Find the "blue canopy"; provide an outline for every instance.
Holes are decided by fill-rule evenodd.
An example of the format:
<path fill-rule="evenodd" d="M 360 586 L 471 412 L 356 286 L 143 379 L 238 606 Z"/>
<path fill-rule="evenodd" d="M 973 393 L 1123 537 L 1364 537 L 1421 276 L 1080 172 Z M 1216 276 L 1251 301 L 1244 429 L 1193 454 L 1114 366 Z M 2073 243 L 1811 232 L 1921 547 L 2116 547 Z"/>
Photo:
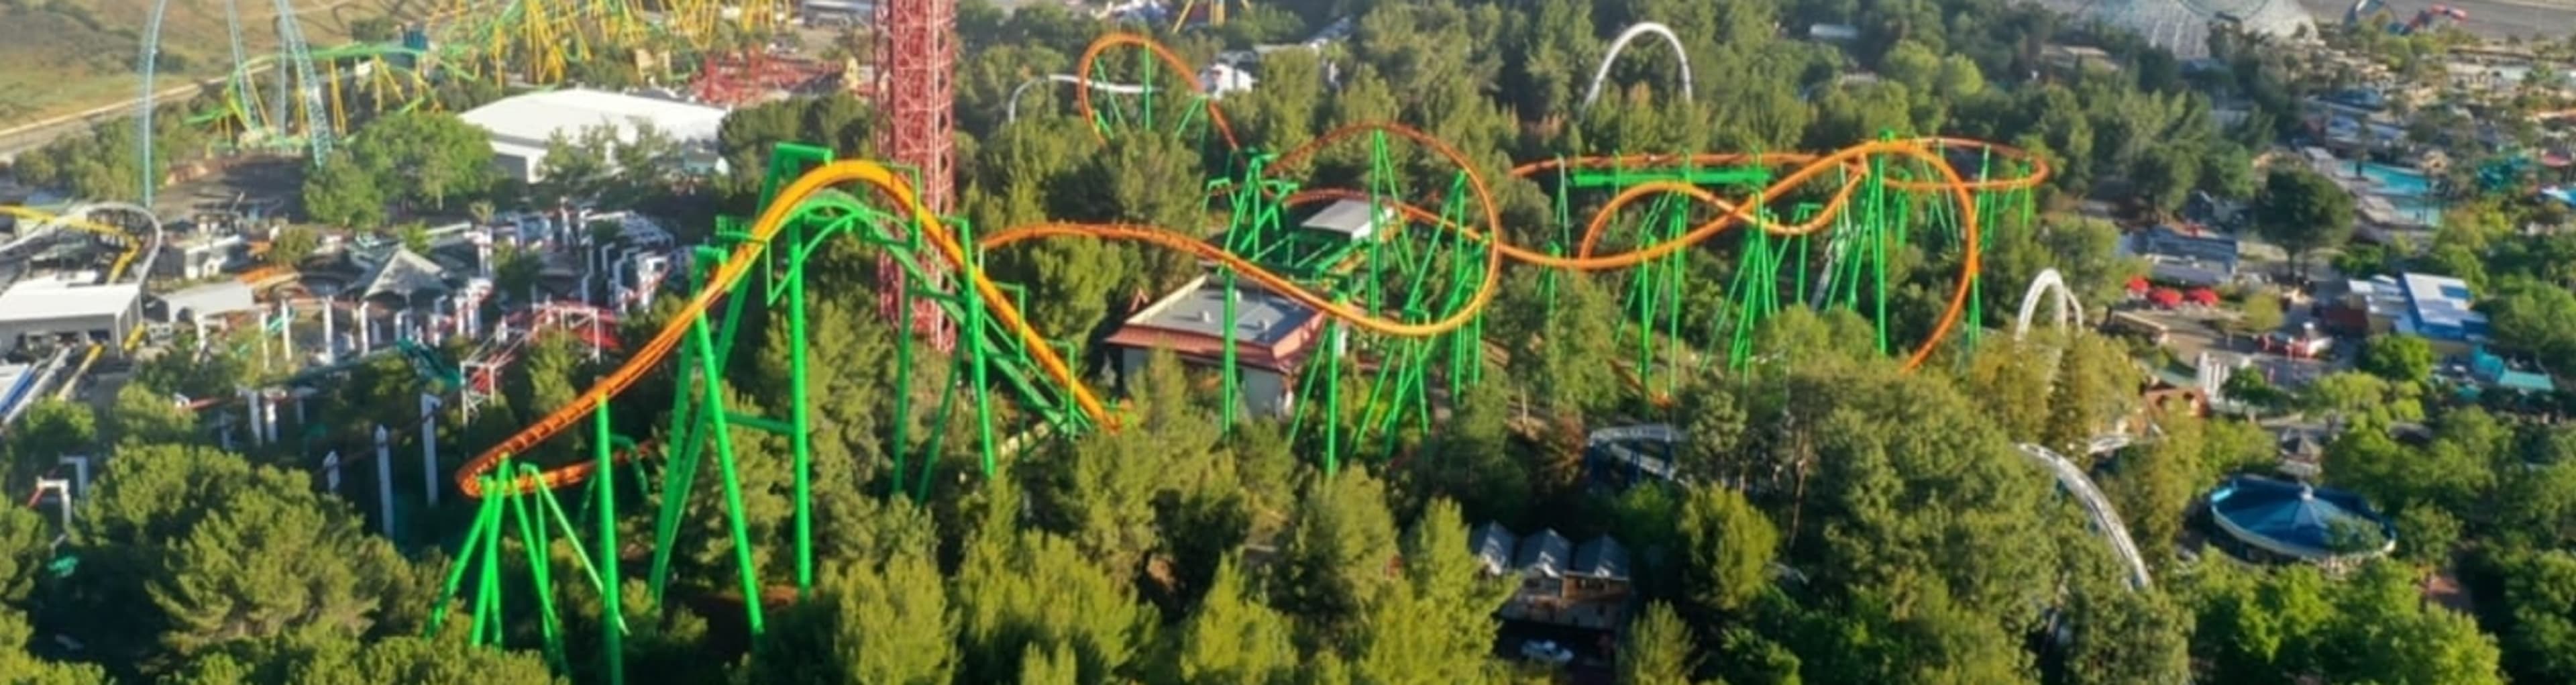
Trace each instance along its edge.
<path fill-rule="evenodd" d="M 2278 554 L 2312 560 L 2337 556 L 2333 549 L 2333 532 L 2338 522 L 2351 522 L 2376 528 L 2387 542 L 2372 553 L 2383 553 L 2394 549 L 2395 530 L 2357 495 L 2344 491 L 2314 487 L 2305 484 L 2248 476 L 2235 476 L 2209 495 L 2214 518 L 2224 530 L 2246 543 Z"/>

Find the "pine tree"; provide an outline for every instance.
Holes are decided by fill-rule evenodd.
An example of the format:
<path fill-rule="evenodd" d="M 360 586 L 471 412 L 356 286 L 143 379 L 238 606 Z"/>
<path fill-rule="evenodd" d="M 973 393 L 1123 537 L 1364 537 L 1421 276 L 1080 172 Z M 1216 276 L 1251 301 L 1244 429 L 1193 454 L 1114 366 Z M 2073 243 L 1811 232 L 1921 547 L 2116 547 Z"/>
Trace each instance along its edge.
<path fill-rule="evenodd" d="M 1689 629 L 1669 604 L 1658 601 L 1649 604 L 1628 626 L 1628 633 L 1617 652 L 1617 674 L 1620 685 L 1688 685 L 1699 655 Z"/>
<path fill-rule="evenodd" d="M 1285 685 L 1297 669 L 1299 658 L 1290 640 L 1286 619 L 1250 595 L 1243 574 L 1230 559 L 1219 565 L 1210 589 L 1182 629 L 1177 667 L 1179 682 L 1190 683 L 1259 685 L 1264 684 Z"/>
<path fill-rule="evenodd" d="M 1127 667 L 1140 648 L 1152 640 L 1153 614 L 1135 600 L 1130 575 L 1106 570 L 1065 539 L 1041 532 L 990 528 L 976 532 L 956 579 L 963 678 L 971 682 L 1009 682 L 1024 674 L 1025 654 L 1043 644 L 1069 650 L 1071 659 L 1049 658 L 1050 668 L 1062 668 L 1068 660 L 1078 666 L 1082 683 L 1098 683 Z"/>
<path fill-rule="evenodd" d="M 1380 482 L 1359 469 L 1348 469 L 1334 476 L 1316 478 L 1301 501 L 1280 554 L 1282 573 L 1273 589 L 1283 608 L 1327 633 L 1337 633 L 1359 618 L 1363 600 L 1378 594 L 1390 581 L 1389 566 L 1395 556 L 1396 534 Z"/>
<path fill-rule="evenodd" d="M 1360 650 L 1355 668 L 1360 681 L 1383 685 L 1460 685 L 1487 681 L 1493 676 L 1495 663 L 1488 655 L 1500 622 L 1492 615 L 1510 595 L 1511 587 L 1484 577 L 1481 564 L 1469 547 L 1467 530 L 1454 503 L 1435 499 L 1408 536 L 1404 548 L 1402 579 L 1371 599 L 1358 642 Z"/>
<path fill-rule="evenodd" d="M 1707 610 L 1725 612 L 1743 609 L 1768 583 L 1769 567 L 1779 545 L 1779 535 L 1767 517 L 1735 490 L 1712 486 L 1695 488 L 1685 502 L 1679 527 L 1686 551 L 1684 582 L 1691 600 Z"/>
<path fill-rule="evenodd" d="M 1086 682 L 1082 676 L 1080 663 L 1072 648 L 1062 643 L 1055 644 L 1052 649 L 1042 649 L 1040 645 L 1032 643 L 1027 648 L 1021 661 L 1019 683 L 1023 685 L 1081 685 Z"/>
<path fill-rule="evenodd" d="M 857 682 L 888 685 L 938 685 L 951 681 L 956 662 L 956 645 L 953 637 L 958 618 L 949 608 L 939 572 L 929 559 L 919 553 L 898 555 L 879 569 L 845 571 L 834 592 L 841 619 L 837 632 L 841 661 L 850 665 Z"/>
<path fill-rule="evenodd" d="M 289 682 L 314 685 L 364 685 L 382 682 L 427 685 L 555 685 L 566 682 L 550 673 L 541 658 L 530 652 L 488 649 L 457 640 L 435 640 L 405 635 L 363 642 L 344 635 L 317 634 L 309 637 L 233 643 L 228 649 L 194 661 L 168 682 L 201 683 L 207 685 L 249 685 Z"/>

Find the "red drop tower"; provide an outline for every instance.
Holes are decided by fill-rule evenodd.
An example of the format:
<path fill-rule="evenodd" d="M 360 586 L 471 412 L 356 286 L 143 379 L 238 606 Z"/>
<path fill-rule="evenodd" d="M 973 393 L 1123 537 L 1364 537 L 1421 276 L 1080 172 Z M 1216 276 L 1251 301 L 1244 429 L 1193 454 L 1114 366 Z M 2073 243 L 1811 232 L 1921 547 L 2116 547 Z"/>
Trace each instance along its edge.
<path fill-rule="evenodd" d="M 918 197 L 928 211 L 943 215 L 953 208 L 953 67 L 957 53 L 954 0 L 878 0 L 877 21 L 880 28 L 876 59 L 876 95 L 887 124 L 879 129 L 878 152 L 895 163 L 918 169 Z M 926 335 L 943 351 L 954 349 L 955 331 L 934 301 L 917 300 L 910 315 L 915 331 Z M 890 258 L 880 258 L 880 305 L 889 318 L 901 316 L 899 295 L 907 285 L 904 271 Z M 944 264 L 940 259 L 920 260 L 926 268 Z M 932 272 L 931 279 L 944 280 L 944 273 Z"/>

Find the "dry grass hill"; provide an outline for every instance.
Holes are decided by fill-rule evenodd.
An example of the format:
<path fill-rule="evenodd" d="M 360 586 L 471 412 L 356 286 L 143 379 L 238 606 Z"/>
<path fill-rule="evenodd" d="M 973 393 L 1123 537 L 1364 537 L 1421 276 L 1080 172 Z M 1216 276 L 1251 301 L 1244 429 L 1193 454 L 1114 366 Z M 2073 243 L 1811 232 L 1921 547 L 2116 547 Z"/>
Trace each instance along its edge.
<path fill-rule="evenodd" d="M 134 96 L 140 87 L 135 66 L 153 0 L 0 0 L 0 129 L 45 117 L 121 102 Z M 224 7 L 220 0 L 171 0 L 162 28 L 163 82 L 173 86 L 223 73 L 231 62 Z M 371 18 L 427 15 L 433 0 L 292 0 L 308 44 L 325 47 L 346 42 L 354 23 Z M 246 53 L 254 56 L 275 50 L 275 0 L 238 0 Z"/>

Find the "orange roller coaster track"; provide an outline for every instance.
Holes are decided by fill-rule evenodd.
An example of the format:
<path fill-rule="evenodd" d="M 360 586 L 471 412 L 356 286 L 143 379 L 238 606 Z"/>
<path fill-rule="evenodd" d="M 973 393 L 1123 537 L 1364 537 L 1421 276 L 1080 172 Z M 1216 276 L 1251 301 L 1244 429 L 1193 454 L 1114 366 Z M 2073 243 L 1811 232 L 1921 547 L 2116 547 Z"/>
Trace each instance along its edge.
<path fill-rule="evenodd" d="M 1975 309 L 1982 221 L 1978 193 L 2028 190 L 2049 177 L 2045 162 L 2019 150 L 1982 142 L 1940 138 L 1876 141 L 1821 154 L 1595 156 L 1536 162 L 1508 170 L 1510 179 L 1578 178 L 1608 169 L 1614 180 L 1579 186 L 1612 190 L 1586 221 L 1574 221 L 1559 187 L 1561 226 L 1584 225 L 1579 239 L 1537 249 L 1512 243 L 1485 172 L 1449 144 L 1401 124 L 1345 126 L 1274 157 L 1247 154 L 1231 159 L 1257 171 L 1232 191 L 1238 217 L 1277 222 L 1281 208 L 1319 201 L 1364 199 L 1408 219 L 1377 233 L 1374 244 L 1455 256 L 1437 267 L 1450 272 L 1438 303 L 1362 301 L 1275 269 L 1238 244 L 1220 245 L 1162 226 L 1041 222 L 982 235 L 937 216 L 901 171 L 870 161 L 829 161 L 829 151 L 785 145 L 772 163 L 764 207 L 746 229 L 721 231 L 718 246 L 703 249 L 699 284 L 668 323 L 577 397 L 474 457 L 454 474 L 457 488 L 483 505 L 447 581 L 447 597 L 456 596 L 469 566 L 479 569 L 474 640 L 497 643 L 504 634 L 484 613 L 499 608 L 500 537 L 546 525 L 515 508 L 523 496 L 551 509 L 554 488 L 597 478 L 598 558 L 594 582 L 612 607 L 618 604 L 615 464 L 650 452 L 667 460 L 650 586 L 658 603 L 668 558 L 702 451 L 717 457 L 743 597 L 764 595 L 734 464 L 733 428 L 764 430 L 786 437 L 793 457 L 797 588 L 812 586 L 808 393 L 806 382 L 804 258 L 836 231 L 880 247 L 909 274 L 953 273 L 951 289 L 899 295 L 932 298 L 960 325 L 959 363 L 945 386 L 971 403 L 988 474 L 999 451 L 990 401 L 1006 385 L 1059 433 L 1120 429 L 1120 419 L 1022 312 L 1014 294 L 983 271 L 984 253 L 1020 243 L 1067 238 L 1136 243 L 1189 255 L 1217 266 L 1229 291 L 1238 277 L 1319 313 L 1334 326 L 1376 332 L 1420 363 L 1435 338 L 1454 347 L 1452 381 L 1481 367 L 1480 316 L 1498 296 L 1507 264 L 1572 273 L 1672 269 L 1682 251 L 1744 226 L 1745 255 L 1764 255 L 1763 240 L 1827 234 L 1885 247 L 1884 214 L 1926 212 L 1952 218 L 1963 259 L 1942 313 L 1904 362 L 1907 371 L 1922 366 Z M 1388 165 L 1384 142 L 1407 142 L 1457 170 L 1438 212 L 1385 191 L 1301 190 L 1272 176 L 1308 167 L 1322 150 L 1355 141 L 1371 146 L 1374 165 Z M 790 372 L 782 419 L 729 410 L 718 386 L 746 298 L 765 298 L 786 318 Z M 670 435 L 646 440 L 659 448 L 635 447 L 611 435 L 611 401 L 674 360 L 681 361 Z M 1079 71 L 1088 79 L 1103 51 L 1124 47 L 1144 50 L 1147 70 L 1167 68 L 1196 91 L 1196 74 L 1168 50 L 1138 35 L 1104 36 L 1084 53 Z M 511 460 L 590 419 L 595 459 L 547 468 Z M 2012 178 L 1966 178 L 1945 155 L 1965 150 L 2013 162 L 2026 171 Z M 1613 252 L 1602 254 L 1604 240 L 1630 207 L 1644 207 L 1664 222 Z M 1201 98 L 1207 129 L 1239 152 L 1235 131 L 1212 99 Z M 1760 170 L 1733 181 L 1702 181 L 1690 171 L 1709 166 Z M 1076 108 L 1106 136 L 1088 88 L 1079 88 Z M 1806 197 L 1795 209 L 1814 213 L 1781 221 L 1765 207 Z M 904 337 L 895 367 L 909 379 L 911 338 Z M 752 632 L 761 631 L 761 602 L 745 601 Z M 892 485 L 904 488 L 904 455 L 897 453 Z M 896 393 L 894 414 L 909 417 L 908 393 Z M 1325 433 L 1325 468 L 1332 469 L 1335 433 Z M 926 495 L 931 470 L 926 456 L 917 490 Z M 1880 199 L 1889 188 L 1905 194 L 1902 205 Z M 1947 197 L 1927 207 L 1913 206 L 1916 196 Z M 1895 352 L 1885 339 L 1883 292 L 1880 349 Z M 767 287 L 749 281 L 754 272 L 769 274 Z M 893 443 L 908 449 L 899 420 Z M 542 579 L 547 559 L 530 555 Z M 612 641 L 622 628 L 604 626 Z M 943 398 L 937 416 L 951 416 Z"/>
<path fill-rule="evenodd" d="M 1859 172 L 1873 156 L 1908 158 L 1938 173 L 1939 181 L 1887 180 L 1887 189 L 1948 194 L 1962 207 L 1974 206 L 1976 192 L 2032 188 L 2050 176 L 2046 161 L 2018 149 L 1964 138 L 1929 138 L 1874 141 L 1823 154 L 1792 153 L 1592 156 L 1534 162 L 1510 169 L 1511 176 L 1526 178 L 1562 168 L 1647 167 L 1687 164 L 1738 163 L 1795 167 L 1749 198 L 1732 202 L 1704 188 L 1672 180 L 1639 184 L 1619 192 L 1588 221 L 1578 254 L 1567 258 L 1503 241 L 1501 220 L 1487 180 L 1463 154 L 1429 134 L 1398 124 L 1373 122 L 1334 130 L 1279 156 L 1273 170 L 1298 168 L 1330 145 L 1379 133 L 1410 141 L 1452 163 L 1464 175 L 1481 215 L 1482 228 L 1457 225 L 1424 208 L 1398 203 L 1394 208 L 1419 223 L 1455 232 L 1486 247 L 1487 269 L 1466 303 L 1437 319 L 1418 322 L 1393 319 L 1336 301 L 1213 244 L 1158 227 L 1117 224 L 1040 223 L 988 235 L 972 248 L 984 250 L 1037 239 L 1074 237 L 1149 244 L 1217 262 L 1275 292 L 1353 326 L 1388 336 L 1421 337 L 1453 332 L 1475 318 L 1496 294 L 1504 261 L 1586 273 L 1632 267 L 1702 243 L 1742 224 L 1778 236 L 1810 235 L 1829 228 L 1860 186 L 1847 179 L 1814 216 L 1791 225 L 1755 216 L 1756 208 L 1836 171 Z M 509 455 L 521 453 L 570 428 L 606 399 L 615 397 L 671 357 L 693 325 L 760 264 L 768 246 L 805 202 L 846 183 L 871 188 L 918 225 L 944 265 L 964 271 L 968 249 L 940 218 L 918 206 L 916 193 L 898 172 L 869 161 L 841 161 L 812 170 L 783 189 L 749 229 L 750 236 L 726 258 L 672 320 L 621 365 L 578 397 L 478 455 L 456 473 L 456 482 L 470 497 L 483 495 L 482 478 Z M 1667 193 L 1687 197 L 1725 212 L 1676 238 L 1605 256 L 1592 253 L 1622 207 Z M 991 314 L 1024 345 L 1049 380 L 1064 387 L 1082 414 L 1114 430 L 1116 418 L 993 281 L 976 269 L 972 285 Z M 1961 212 L 1959 222 L 1968 248 L 1942 317 L 1905 362 L 1909 371 L 1925 362 L 1961 319 L 1980 268 L 1977 212 Z M 2029 171 L 2011 178 L 1967 180 L 1941 155 L 1944 148 L 1971 147 L 2028 164 Z M 1096 41 L 1082 56 L 1080 71 L 1087 72 L 1105 51 L 1120 47 L 1141 48 L 1196 89 L 1198 80 L 1185 62 L 1148 37 L 1113 33 Z M 558 487 L 583 480 L 596 465 L 575 463 L 516 480 L 514 488 Z M 1354 190 L 1309 190 L 1286 199 L 1289 204 L 1359 196 Z M 1238 145 L 1229 123 L 1211 100 L 1207 116 L 1230 148 Z M 1087 117 L 1093 106 L 1087 89 L 1076 89 L 1077 106 Z"/>
<path fill-rule="evenodd" d="M 1948 182 L 1919 184 L 1946 191 L 1965 207 L 1974 203 L 1972 189 L 2026 187 L 2046 178 L 2045 166 L 2010 181 L 1969 182 L 1942 160 L 1937 145 L 1965 142 L 1933 139 L 1871 142 L 1820 155 L 1766 155 L 1764 161 L 1801 164 L 1752 198 L 1732 203 L 1703 189 L 1680 183 L 1644 183 L 1619 194 L 1588 223 L 1582 254 L 1558 257 L 1500 240 L 1501 222 L 1485 180 L 1455 150 L 1423 133 L 1393 124 L 1362 124 L 1335 131 L 1281 157 L 1283 166 L 1310 157 L 1316 148 L 1358 135 L 1381 131 L 1406 138 L 1460 164 L 1482 210 L 1484 229 L 1437 222 L 1438 215 L 1418 207 L 1400 207 L 1402 212 L 1491 247 L 1487 274 L 1465 305 L 1434 321 L 1404 321 L 1351 307 L 1212 244 L 1158 227 L 1120 224 L 1045 223 L 1002 231 L 977 242 L 976 249 L 992 249 L 1030 240 L 1073 237 L 1149 244 L 1224 264 L 1272 291 L 1357 327 L 1389 336 L 1422 337 L 1455 331 L 1482 311 L 1497 291 L 1503 261 L 1576 271 L 1602 271 L 1626 268 L 1699 244 L 1742 224 L 1778 235 L 1802 235 L 1824 230 L 1850 197 L 1852 184 L 1837 190 L 1823 213 L 1797 224 L 1779 224 L 1750 216 L 1750 209 L 1830 173 L 1881 155 L 1914 158 L 1941 172 Z M 577 398 L 481 454 L 457 473 L 457 485 L 472 497 L 483 494 L 481 478 L 507 455 L 521 453 L 580 422 L 597 404 L 619 394 L 669 358 L 695 321 L 752 272 L 800 205 L 826 190 L 853 183 L 873 189 L 919 224 L 941 260 L 964 272 L 968 250 L 939 218 L 914 205 L 912 188 L 894 171 L 869 161 L 842 161 L 813 170 L 789 185 L 749 229 L 750 237 L 718 267 L 706 285 L 671 320 L 623 364 Z M 1606 256 L 1589 253 L 1620 207 L 1657 193 L 1678 193 L 1725 209 L 1725 214 L 1691 229 L 1681 238 Z M 977 270 L 972 281 L 992 315 L 1022 340 L 1050 380 L 1069 390 L 1083 414 L 1113 429 L 1116 421 L 1099 398 L 1028 323 L 997 284 Z M 1971 248 L 1939 322 L 1906 362 L 1910 370 L 1927 360 L 1959 321 L 1981 262 Z M 545 471 L 540 479 L 521 479 L 517 488 L 556 487 L 581 481 L 593 465 L 578 464 Z M 1972 246 L 1980 229 L 1974 212 L 1965 212 L 1959 222 Z M 1567 163 L 1608 164 L 1612 158 L 1585 158 Z M 1346 191 L 1314 191 L 1310 198 L 1338 197 Z M 1534 164 L 1514 171 L 1526 175 L 1549 167 Z"/>

